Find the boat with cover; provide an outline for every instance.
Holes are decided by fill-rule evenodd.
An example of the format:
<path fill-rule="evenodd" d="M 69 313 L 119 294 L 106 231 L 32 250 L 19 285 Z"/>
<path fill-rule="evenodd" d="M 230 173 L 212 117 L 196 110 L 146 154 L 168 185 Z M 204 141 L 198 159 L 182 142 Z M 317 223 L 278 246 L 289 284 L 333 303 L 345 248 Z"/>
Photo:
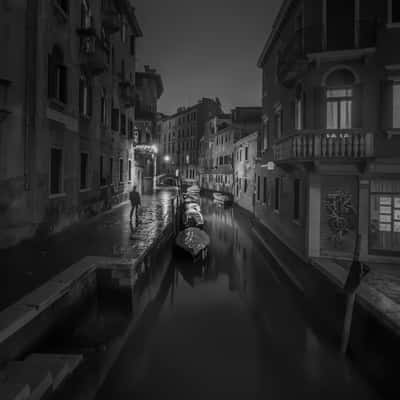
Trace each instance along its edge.
<path fill-rule="evenodd" d="M 201 256 L 202 260 L 207 256 L 208 248 L 210 243 L 210 239 L 207 233 L 200 229 L 194 227 L 190 227 L 185 229 L 179 233 L 176 239 L 176 245 L 187 254 L 194 258 Z"/>
<path fill-rule="evenodd" d="M 201 213 L 197 211 L 188 209 L 184 212 L 183 219 L 183 223 L 184 227 L 194 227 L 203 228 L 204 224 L 204 219 Z"/>

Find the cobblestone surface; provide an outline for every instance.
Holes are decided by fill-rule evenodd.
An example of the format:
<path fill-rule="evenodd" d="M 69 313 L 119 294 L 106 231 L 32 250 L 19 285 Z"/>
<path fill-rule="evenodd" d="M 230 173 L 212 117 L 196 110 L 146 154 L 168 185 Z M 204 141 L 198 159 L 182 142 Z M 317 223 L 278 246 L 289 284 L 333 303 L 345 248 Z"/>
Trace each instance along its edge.
<path fill-rule="evenodd" d="M 136 227 L 129 222 L 130 204 L 126 203 L 111 211 L 86 222 L 72 227 L 41 242 L 33 241 L 25 242 L 6 250 L 0 250 L 1 269 L 2 277 L 0 281 L 0 311 L 85 256 L 94 256 L 117 257 L 129 259 L 137 258 L 162 231 L 168 223 L 170 216 L 170 208 L 171 200 L 175 195 L 175 191 L 163 190 L 156 194 L 142 197 L 142 207 L 139 214 L 140 224 Z"/>

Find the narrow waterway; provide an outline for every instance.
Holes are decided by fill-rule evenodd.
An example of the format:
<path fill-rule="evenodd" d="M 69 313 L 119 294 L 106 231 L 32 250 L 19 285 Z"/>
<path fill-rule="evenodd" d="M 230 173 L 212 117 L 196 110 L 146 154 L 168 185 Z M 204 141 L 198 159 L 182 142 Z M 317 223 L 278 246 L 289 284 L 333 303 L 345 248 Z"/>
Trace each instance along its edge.
<path fill-rule="evenodd" d="M 196 268 L 187 263 L 174 259 L 165 276 L 158 294 L 145 312 L 137 330 L 131 335 L 96 399 L 221 399 L 225 398 L 236 399 L 368 399 L 376 398 L 366 383 L 353 369 L 350 364 L 339 357 L 336 350 L 325 344 L 313 330 L 312 325 L 304 315 L 299 297 L 280 275 L 272 260 L 251 232 L 251 223 L 242 213 L 231 208 L 224 209 L 204 198 L 202 205 L 207 230 L 211 238 L 210 259 L 208 265 Z"/>

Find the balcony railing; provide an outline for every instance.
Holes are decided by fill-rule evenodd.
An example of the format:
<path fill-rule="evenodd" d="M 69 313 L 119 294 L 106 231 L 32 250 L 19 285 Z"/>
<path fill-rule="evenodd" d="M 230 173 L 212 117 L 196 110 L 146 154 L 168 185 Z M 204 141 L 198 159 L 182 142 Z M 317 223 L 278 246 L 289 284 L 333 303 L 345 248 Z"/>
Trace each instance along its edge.
<path fill-rule="evenodd" d="M 326 41 L 323 40 L 323 25 L 318 25 L 310 26 L 297 31 L 285 41 L 283 37 L 283 45 L 279 52 L 277 73 L 279 79 L 284 85 L 289 86 L 302 74 L 307 71 L 308 64 L 307 55 L 311 53 L 318 53 L 327 51 L 346 50 L 360 48 L 374 47 L 376 44 L 378 28 L 377 24 L 375 20 L 361 20 L 357 22 L 358 42 L 356 47 L 355 35 L 348 36 L 346 31 L 341 32 L 339 28 L 334 35 L 329 35 Z"/>
<path fill-rule="evenodd" d="M 277 162 L 295 162 L 319 160 L 337 160 L 341 161 L 352 160 L 357 160 L 374 157 L 374 137 L 372 133 L 367 133 L 358 129 L 351 129 L 349 130 L 320 130 L 316 131 L 308 130 L 300 131 L 290 136 L 280 139 L 274 146 L 274 160 Z"/>

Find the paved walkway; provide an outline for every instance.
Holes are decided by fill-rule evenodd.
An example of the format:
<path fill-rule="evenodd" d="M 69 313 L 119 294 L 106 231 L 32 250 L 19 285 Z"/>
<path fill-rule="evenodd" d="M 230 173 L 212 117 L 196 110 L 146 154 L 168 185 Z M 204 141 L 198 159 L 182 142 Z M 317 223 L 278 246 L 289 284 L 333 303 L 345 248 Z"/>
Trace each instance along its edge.
<path fill-rule="evenodd" d="M 161 190 L 156 195 L 142 196 L 142 206 L 140 214 L 140 223 L 138 227 L 132 226 L 129 221 L 130 203 L 125 203 L 108 212 L 83 223 L 75 225 L 59 234 L 53 236 L 42 242 L 28 241 L 6 250 L 0 250 L 1 269 L 0 290 L 0 311 L 13 303 L 85 256 L 94 256 L 115 257 L 131 259 L 136 257 L 164 228 L 169 221 L 171 200 L 175 194 L 172 190 Z"/>
<path fill-rule="evenodd" d="M 381 320 L 388 325 L 400 335 L 400 264 L 367 262 L 370 269 L 369 273 L 363 280 L 357 292 L 358 299 L 374 314 Z M 312 263 L 341 286 L 343 286 L 347 278 L 349 269 L 352 261 L 347 261 L 327 259 L 315 259 Z"/>

